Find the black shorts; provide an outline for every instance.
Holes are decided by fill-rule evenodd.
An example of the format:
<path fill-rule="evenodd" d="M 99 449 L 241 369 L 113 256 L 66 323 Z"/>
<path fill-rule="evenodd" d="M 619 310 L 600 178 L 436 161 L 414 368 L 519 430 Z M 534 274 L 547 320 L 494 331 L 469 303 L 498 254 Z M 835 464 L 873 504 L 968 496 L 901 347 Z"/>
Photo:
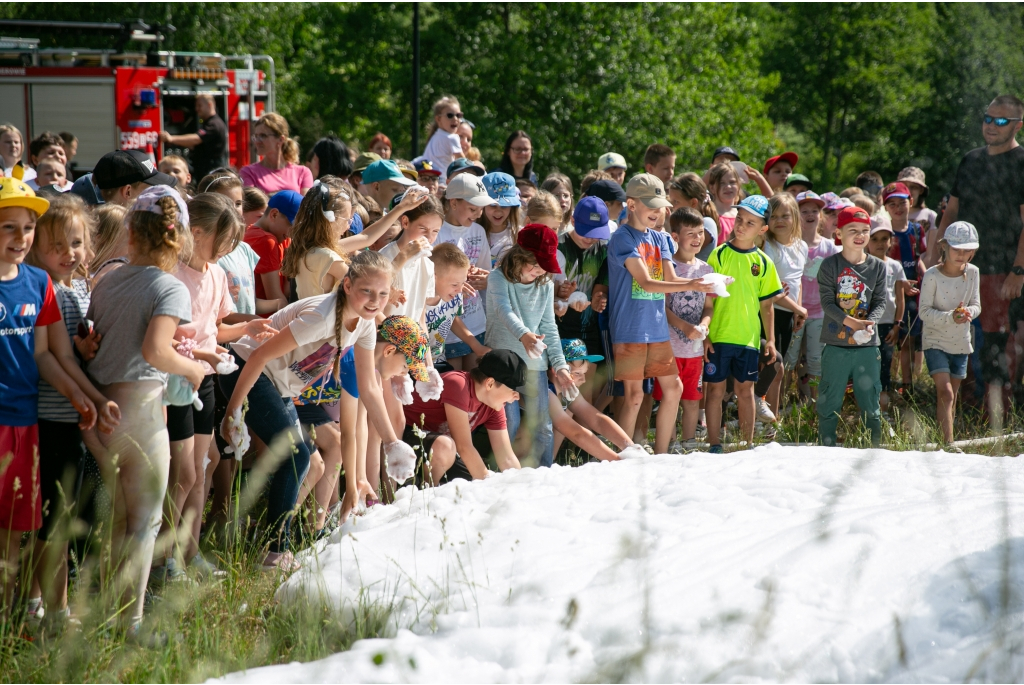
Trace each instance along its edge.
<path fill-rule="evenodd" d="M 81 484 L 81 473 L 85 451 L 80 430 L 77 424 L 38 419 L 40 484 L 42 507 L 42 526 L 38 533 L 40 540 L 48 540 L 58 526 L 67 527 L 76 515 L 71 506 L 76 502 Z"/>
<path fill-rule="evenodd" d="M 178 441 L 187 439 L 197 435 L 209 435 L 215 432 L 214 428 L 215 418 L 215 375 L 206 375 L 198 390 L 198 395 L 204 406 L 201 410 L 196 410 L 191 404 L 186 406 L 167 406 L 167 427 L 170 441 Z"/>
<path fill-rule="evenodd" d="M 425 463 L 431 452 L 435 441 L 443 435 L 437 433 L 429 432 L 422 438 L 417 437 L 414 432 L 412 426 L 407 425 L 403 434 L 403 441 L 412 446 L 417 455 L 417 460 L 415 478 L 415 483 L 418 488 L 422 488 L 425 482 L 424 476 L 428 471 Z M 471 474 L 460 456 L 456 454 L 454 463 L 441 478 L 442 485 L 455 479 L 474 480 Z"/>
<path fill-rule="evenodd" d="M 315 428 L 333 421 L 322 405 L 311 404 L 313 405 L 296 405 L 295 407 L 301 427 L 303 440 L 305 442 L 311 453 L 317 450 L 313 436 L 315 435 Z"/>

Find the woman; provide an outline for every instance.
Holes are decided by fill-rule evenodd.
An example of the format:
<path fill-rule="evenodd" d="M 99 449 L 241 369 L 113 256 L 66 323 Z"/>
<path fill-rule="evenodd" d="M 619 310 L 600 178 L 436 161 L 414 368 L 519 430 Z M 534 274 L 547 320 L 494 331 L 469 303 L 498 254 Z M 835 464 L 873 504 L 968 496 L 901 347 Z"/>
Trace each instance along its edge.
<path fill-rule="evenodd" d="M 353 165 L 347 145 L 332 134 L 319 140 L 313 147 L 307 157 L 306 164 L 315 180 L 330 175 L 345 179 L 353 173 Z"/>
<path fill-rule="evenodd" d="M 24 153 L 24 139 L 19 129 L 10 124 L 1 124 L 0 129 L 0 160 L 2 160 L 3 175 L 10 178 L 14 165 L 21 161 Z M 25 168 L 22 180 L 27 181 L 34 179 L 36 175 L 35 169 Z"/>
<path fill-rule="evenodd" d="M 367 146 L 368 151 L 379 155 L 381 159 L 387 160 L 392 158 L 392 144 L 390 140 L 385 134 L 378 132 L 369 142 Z"/>
<path fill-rule="evenodd" d="M 252 139 L 255 144 L 257 153 L 261 158 L 260 162 L 242 167 L 240 174 L 245 186 L 256 187 L 268 194 L 272 195 L 282 190 L 292 190 L 303 195 L 313 184 L 313 177 L 309 169 L 297 163 L 299 152 L 297 142 L 289 137 L 289 129 L 287 121 L 280 114 L 270 113 L 260 118 L 255 125 Z"/>
<path fill-rule="evenodd" d="M 532 140 L 525 131 L 516 130 L 506 140 L 503 157 L 498 169 L 493 170 L 506 173 L 512 176 L 517 180 L 525 179 L 530 181 L 536 185 L 539 179 L 533 169 L 533 155 Z"/>

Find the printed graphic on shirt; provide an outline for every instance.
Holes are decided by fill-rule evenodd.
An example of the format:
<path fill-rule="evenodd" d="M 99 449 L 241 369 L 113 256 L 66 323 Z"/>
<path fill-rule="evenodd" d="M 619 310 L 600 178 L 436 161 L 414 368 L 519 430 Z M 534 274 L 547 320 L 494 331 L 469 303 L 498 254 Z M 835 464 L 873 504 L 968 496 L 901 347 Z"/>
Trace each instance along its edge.
<path fill-rule="evenodd" d="M 450 332 L 454 318 L 463 316 L 462 296 L 461 293 L 447 302 L 441 301 L 435 306 L 426 308 L 425 319 L 427 327 L 427 336 L 434 361 L 444 360 L 445 341 Z"/>
<path fill-rule="evenodd" d="M 325 342 L 320 348 L 300 361 L 295 362 L 288 368 L 302 381 L 307 384 L 299 397 L 306 399 L 312 399 L 320 394 L 320 384 L 316 382 L 326 374 L 331 376 L 333 381 L 333 367 L 335 355 L 338 351 L 335 347 Z M 339 393 L 335 400 L 341 397 Z M 301 402 L 305 404 L 310 402 Z"/>
<path fill-rule="evenodd" d="M 851 268 L 847 267 L 842 270 L 837 278 L 836 303 L 848 316 L 860 320 L 866 320 L 869 312 L 870 294 L 866 285 L 861 279 L 859 274 Z M 853 340 L 851 327 L 843 326 L 836 336 L 841 340 L 845 340 L 850 344 L 858 344 Z M 829 328 L 833 332 L 840 326 L 834 322 L 829 322 Z"/>
<path fill-rule="evenodd" d="M 240 304 L 240 294 L 244 291 L 253 290 L 255 285 L 252 277 L 245 273 L 237 273 L 224 267 L 225 273 L 227 277 L 229 293 L 237 311 Z"/>
<path fill-rule="evenodd" d="M 647 243 L 641 243 L 637 247 L 641 260 L 646 267 L 651 280 L 664 281 L 663 265 L 660 247 Z M 654 293 L 644 290 L 634 279 L 632 285 L 632 299 L 649 300 L 665 300 L 665 293 Z"/>

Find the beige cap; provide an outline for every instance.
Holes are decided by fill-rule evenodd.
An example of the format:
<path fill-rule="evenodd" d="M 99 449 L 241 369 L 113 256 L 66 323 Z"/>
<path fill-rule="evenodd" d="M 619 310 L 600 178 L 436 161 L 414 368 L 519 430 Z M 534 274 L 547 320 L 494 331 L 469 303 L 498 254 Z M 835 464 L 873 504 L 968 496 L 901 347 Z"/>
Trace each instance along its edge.
<path fill-rule="evenodd" d="M 917 167 L 910 166 L 901 170 L 897 178 L 897 182 L 908 183 L 906 182 L 914 183 L 925 189 L 929 188 L 928 187 L 925 181 L 925 174 L 923 170 Z"/>
<path fill-rule="evenodd" d="M 640 200 L 647 207 L 652 209 L 672 207 L 671 203 L 667 199 L 667 194 L 662 181 L 652 174 L 642 173 L 634 176 L 629 182 L 626 189 L 626 197 Z"/>

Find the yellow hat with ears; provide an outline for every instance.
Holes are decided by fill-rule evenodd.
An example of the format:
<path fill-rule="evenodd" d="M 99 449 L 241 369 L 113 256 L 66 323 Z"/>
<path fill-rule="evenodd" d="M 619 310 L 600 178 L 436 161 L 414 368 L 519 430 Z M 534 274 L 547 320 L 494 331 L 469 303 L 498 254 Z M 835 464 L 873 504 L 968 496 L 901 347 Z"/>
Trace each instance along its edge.
<path fill-rule="evenodd" d="M 37 197 L 32 189 L 22 181 L 24 170 L 23 165 L 19 162 L 12 170 L 12 176 L 0 178 L 0 209 L 8 207 L 24 207 L 33 211 L 38 215 L 42 215 L 48 210 L 49 202 L 45 198 Z"/>

